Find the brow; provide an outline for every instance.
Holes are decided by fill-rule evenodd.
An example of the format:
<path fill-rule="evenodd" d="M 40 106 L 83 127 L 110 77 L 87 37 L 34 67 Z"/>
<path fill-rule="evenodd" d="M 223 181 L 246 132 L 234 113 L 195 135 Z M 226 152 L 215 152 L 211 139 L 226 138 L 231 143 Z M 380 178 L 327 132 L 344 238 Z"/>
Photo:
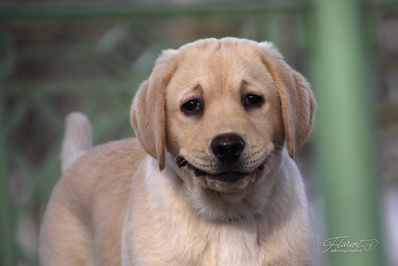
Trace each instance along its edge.
<path fill-rule="evenodd" d="M 201 85 L 199 84 L 201 83 L 197 83 L 194 85 L 189 87 L 187 91 L 185 92 L 184 92 L 183 96 L 189 95 L 193 93 L 196 93 L 200 95 L 203 95 L 203 90 Z"/>

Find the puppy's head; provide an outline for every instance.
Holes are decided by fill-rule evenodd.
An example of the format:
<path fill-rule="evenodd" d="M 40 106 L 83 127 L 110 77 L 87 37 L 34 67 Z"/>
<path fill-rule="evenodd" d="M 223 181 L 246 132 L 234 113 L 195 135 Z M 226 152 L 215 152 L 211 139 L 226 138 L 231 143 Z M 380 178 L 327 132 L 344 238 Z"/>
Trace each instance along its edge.
<path fill-rule="evenodd" d="M 237 192 L 245 190 L 249 185 L 257 182 L 276 166 L 280 159 L 281 149 L 286 141 L 290 156 L 294 156 L 296 147 L 305 141 L 310 131 L 316 104 L 308 84 L 304 78 L 285 63 L 279 52 L 268 42 L 261 43 L 233 38 L 200 40 L 183 46 L 177 50 L 166 50 L 157 60 L 153 71 L 148 80 L 142 84 L 132 105 L 131 122 L 137 136 L 145 150 L 158 161 L 161 169 L 165 166 L 165 151 L 171 155 L 172 165 L 183 179 L 202 187 L 221 192 Z"/>

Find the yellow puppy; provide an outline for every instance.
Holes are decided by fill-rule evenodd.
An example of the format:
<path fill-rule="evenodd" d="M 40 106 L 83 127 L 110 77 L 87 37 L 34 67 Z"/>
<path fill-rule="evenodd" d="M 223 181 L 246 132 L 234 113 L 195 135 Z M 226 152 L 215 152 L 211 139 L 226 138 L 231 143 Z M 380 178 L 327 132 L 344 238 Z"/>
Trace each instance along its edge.
<path fill-rule="evenodd" d="M 167 50 L 157 59 L 152 74 L 141 86 L 132 104 L 130 120 L 138 139 L 119 140 L 91 148 L 90 124 L 83 114 L 73 114 L 68 117 L 62 157 L 63 175 L 54 189 L 42 223 L 40 242 L 40 258 L 42 265 L 266 265 L 296 266 L 311 264 L 312 238 L 305 193 L 302 178 L 293 160 L 296 147 L 305 141 L 311 129 L 316 103 L 306 80 L 284 62 L 282 56 L 271 44 L 233 38 L 200 40 L 183 46 L 176 50 Z"/>

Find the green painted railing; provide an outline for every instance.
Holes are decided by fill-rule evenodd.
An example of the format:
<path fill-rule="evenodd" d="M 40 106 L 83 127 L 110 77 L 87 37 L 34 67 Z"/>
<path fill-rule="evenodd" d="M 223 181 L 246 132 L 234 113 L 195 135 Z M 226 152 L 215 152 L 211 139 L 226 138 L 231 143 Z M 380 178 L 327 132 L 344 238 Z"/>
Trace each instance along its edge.
<path fill-rule="evenodd" d="M 368 50 L 364 28 L 366 15 L 372 12 L 381 12 L 398 6 L 398 1 L 387 1 L 322 0 L 300 1 L 268 1 L 252 3 L 239 2 L 224 4 L 220 3 L 189 5 L 54 5 L 16 5 L 0 6 L 0 211 L 0 265 L 13 266 L 19 260 L 34 266 L 37 260 L 23 253 L 16 243 L 15 232 L 20 208 L 40 208 L 43 204 L 33 207 L 31 201 L 45 202 L 59 174 L 58 147 L 49 152 L 40 167 L 33 166 L 8 143 L 15 129 L 23 119 L 29 109 L 36 108 L 49 124 L 59 146 L 62 133 L 62 114 L 46 100 L 56 98 L 62 90 L 62 96 L 69 99 L 82 98 L 98 95 L 98 99 L 87 100 L 83 111 L 98 114 L 95 106 L 100 105 L 120 119 L 111 123 L 104 118 L 98 118 L 93 122 L 99 140 L 109 134 L 109 125 L 125 124 L 128 119 L 128 106 L 120 107 L 120 103 L 131 97 L 131 91 L 147 74 L 149 66 L 140 64 L 135 75 L 130 74 L 130 64 L 111 52 L 112 42 L 103 37 L 96 52 L 83 47 L 74 47 L 74 52 L 91 56 L 101 55 L 116 78 L 110 79 L 75 81 L 45 81 L 9 82 L 9 77 L 17 56 L 31 58 L 56 55 L 62 47 L 51 50 L 29 49 L 15 55 L 13 49 L 12 34 L 5 29 L 8 24 L 63 21 L 69 23 L 80 21 L 112 21 L 120 24 L 109 32 L 113 36 L 122 36 L 131 24 L 143 25 L 150 20 L 160 21 L 180 17 L 196 18 L 224 16 L 253 17 L 261 29 L 261 36 L 278 44 L 282 43 L 283 35 L 279 27 L 281 14 L 294 13 L 301 18 L 297 43 L 311 58 L 313 88 L 319 102 L 319 111 L 315 132 L 319 167 L 326 204 L 326 237 L 349 236 L 352 240 L 369 239 L 379 239 L 380 246 L 369 253 L 349 254 L 328 253 L 331 266 L 375 266 L 383 265 L 383 240 L 380 233 L 379 190 L 374 154 L 373 110 L 366 66 Z M 9 192 L 11 168 L 17 168 L 22 172 L 35 176 L 32 195 L 20 206 L 12 202 Z M 12 113 L 6 113 L 6 99 L 11 96 L 19 101 Z M 162 45 L 152 45 L 145 54 L 153 60 Z M 116 126 L 114 130 L 125 137 L 132 133 L 128 126 Z M 149 32 L 153 44 L 160 39 L 156 35 Z M 245 37 L 253 37 L 250 31 L 241 33 Z"/>
<path fill-rule="evenodd" d="M 313 71 L 314 81 L 313 85 L 317 90 L 319 107 L 318 118 L 318 137 L 317 146 L 320 159 L 319 165 L 326 205 L 327 239 L 335 237 L 345 237 L 350 241 L 359 241 L 363 239 L 376 239 L 381 246 L 380 219 L 382 206 L 379 202 L 379 187 L 380 177 L 376 174 L 375 139 L 374 133 L 375 123 L 375 101 L 370 89 L 370 83 L 367 66 L 371 58 L 366 58 L 363 27 L 364 21 L 363 14 L 358 1 L 354 0 L 335 0 L 333 1 L 314 1 L 315 46 Z M 384 265 L 382 259 L 384 254 L 379 246 L 372 251 L 358 254 L 330 253 L 330 265 Z"/>
<path fill-rule="evenodd" d="M 285 0 L 281 1 L 267 1 L 251 3 L 242 2 L 211 3 L 176 5 L 144 5 L 111 5 L 107 4 L 85 5 L 80 4 L 76 5 L 65 4 L 40 5 L 20 6 L 14 5 L 2 8 L 1 18 L 5 20 L 25 19 L 41 19 L 76 19 L 110 18 L 125 19 L 129 20 L 139 18 L 156 18 L 190 16 L 231 15 L 248 15 L 261 14 L 271 12 L 278 12 L 297 11 L 301 10 L 305 7 L 301 1 Z"/>

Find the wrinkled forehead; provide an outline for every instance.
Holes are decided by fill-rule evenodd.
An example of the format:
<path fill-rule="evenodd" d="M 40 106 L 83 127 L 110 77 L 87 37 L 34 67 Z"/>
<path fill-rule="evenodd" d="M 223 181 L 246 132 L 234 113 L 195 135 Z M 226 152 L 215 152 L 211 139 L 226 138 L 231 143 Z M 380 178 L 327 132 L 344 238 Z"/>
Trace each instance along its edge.
<path fill-rule="evenodd" d="M 255 83 L 268 83 L 271 77 L 262 63 L 259 53 L 252 45 L 224 44 L 220 42 L 216 42 L 203 45 L 194 45 L 181 49 L 177 57 L 177 67 L 171 82 L 176 83 L 180 86 L 189 86 L 193 83 L 212 83 L 208 85 L 229 85 L 241 82 L 243 80 Z"/>

